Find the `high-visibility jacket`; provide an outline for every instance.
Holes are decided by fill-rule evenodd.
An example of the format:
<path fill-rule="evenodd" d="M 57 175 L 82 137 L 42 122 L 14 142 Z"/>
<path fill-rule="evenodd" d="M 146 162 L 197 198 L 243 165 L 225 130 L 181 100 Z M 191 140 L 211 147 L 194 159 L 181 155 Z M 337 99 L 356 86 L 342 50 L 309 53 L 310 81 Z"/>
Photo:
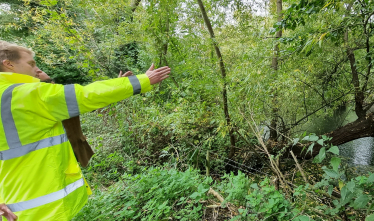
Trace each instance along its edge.
<path fill-rule="evenodd" d="M 95 82 L 86 86 L 81 86 L 76 84 L 68 85 L 41 83 L 38 79 L 25 75 L 0 72 L 0 113 L 1 117 L 0 126 L 0 204 L 4 203 L 19 217 L 18 221 L 60 221 L 71 220 L 87 201 L 88 190 L 61 121 L 103 107 L 131 96 L 151 89 L 149 78 L 145 75 L 140 75 Z"/>

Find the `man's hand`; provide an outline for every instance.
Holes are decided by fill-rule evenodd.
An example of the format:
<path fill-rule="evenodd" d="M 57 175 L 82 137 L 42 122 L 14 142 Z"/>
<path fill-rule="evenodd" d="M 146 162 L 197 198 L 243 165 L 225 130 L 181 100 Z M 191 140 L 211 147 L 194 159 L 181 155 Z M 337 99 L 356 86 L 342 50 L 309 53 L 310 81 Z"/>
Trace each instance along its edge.
<path fill-rule="evenodd" d="M 17 220 L 17 216 L 4 204 L 0 204 L 0 216 L 4 216 L 8 221 L 13 221 Z"/>
<path fill-rule="evenodd" d="M 134 74 L 130 71 L 127 71 L 124 75 L 122 71 L 123 70 L 121 70 L 118 76 L 118 78 L 131 76 Z"/>
<path fill-rule="evenodd" d="M 164 67 L 159 68 L 155 70 L 154 69 L 154 64 L 152 64 L 148 71 L 147 70 L 146 74 L 150 80 L 150 84 L 152 85 L 158 83 L 167 78 L 168 78 L 171 70 L 170 68 L 166 66 Z"/>

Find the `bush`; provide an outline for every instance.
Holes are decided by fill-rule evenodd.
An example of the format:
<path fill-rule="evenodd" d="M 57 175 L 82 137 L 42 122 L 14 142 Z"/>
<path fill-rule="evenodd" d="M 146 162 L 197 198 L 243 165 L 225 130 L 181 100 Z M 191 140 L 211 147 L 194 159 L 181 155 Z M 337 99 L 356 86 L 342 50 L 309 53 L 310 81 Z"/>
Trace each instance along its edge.
<path fill-rule="evenodd" d="M 110 187 L 107 192 L 103 193 L 97 190 L 93 197 L 89 202 L 73 220 L 75 221 L 98 220 L 167 220 L 170 218 L 180 220 L 200 220 L 202 213 L 202 205 L 199 201 L 207 198 L 206 193 L 209 189 L 209 183 L 212 181 L 210 177 L 205 179 L 197 173 L 199 171 L 190 169 L 184 172 L 181 172 L 174 169 L 149 168 L 144 170 L 141 174 L 134 175 L 128 174 L 123 175 L 120 182 Z"/>

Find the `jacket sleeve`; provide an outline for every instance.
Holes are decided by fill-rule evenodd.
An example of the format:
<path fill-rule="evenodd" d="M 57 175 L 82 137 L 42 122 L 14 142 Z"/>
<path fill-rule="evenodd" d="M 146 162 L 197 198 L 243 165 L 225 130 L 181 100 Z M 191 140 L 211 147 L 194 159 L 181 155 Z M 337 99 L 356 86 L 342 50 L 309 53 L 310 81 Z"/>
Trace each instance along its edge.
<path fill-rule="evenodd" d="M 16 96 L 21 100 L 14 102 L 15 106 L 14 107 L 15 109 L 18 105 L 20 110 L 40 115 L 53 121 L 60 121 L 74 117 L 84 113 L 92 111 L 106 106 L 110 104 L 127 98 L 133 95 L 146 92 L 151 90 L 150 80 L 145 74 L 95 82 L 85 86 L 77 85 L 79 84 L 64 85 L 44 83 L 33 83 L 20 85 L 20 87 L 16 87 L 14 92 L 23 96 Z"/>
<path fill-rule="evenodd" d="M 3 199 L 2 199 L 0 195 L 0 204 L 4 204 L 5 203 Z"/>
<path fill-rule="evenodd" d="M 150 91 L 151 87 L 149 79 L 146 75 L 137 75 L 128 77 L 96 82 L 86 86 L 74 85 L 65 85 L 65 91 L 66 103 L 68 108 L 69 118 L 104 107 L 110 104 L 127 98 L 133 95 Z"/>

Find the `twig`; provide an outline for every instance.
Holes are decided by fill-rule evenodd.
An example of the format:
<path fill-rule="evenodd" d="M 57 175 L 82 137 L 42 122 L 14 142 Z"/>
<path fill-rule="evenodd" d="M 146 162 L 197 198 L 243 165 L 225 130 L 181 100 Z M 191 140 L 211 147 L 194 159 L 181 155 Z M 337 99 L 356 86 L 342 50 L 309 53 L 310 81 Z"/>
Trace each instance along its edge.
<path fill-rule="evenodd" d="M 224 198 L 217 192 L 211 188 L 210 188 L 208 192 L 208 194 L 212 194 L 214 196 L 222 203 L 224 202 Z"/>
<path fill-rule="evenodd" d="M 259 134 L 259 131 L 256 129 L 258 128 L 254 120 L 253 115 L 251 112 L 251 118 L 254 125 L 254 128 L 249 122 L 249 125 L 256 136 L 263 149 L 264 149 L 269 158 L 271 166 L 271 167 L 276 174 L 278 175 L 279 179 L 284 187 L 286 187 L 286 194 L 289 195 L 288 190 L 292 191 L 291 187 L 287 184 L 287 182 L 285 178 L 281 172 L 278 167 L 274 162 L 263 140 Z M 244 115 L 242 114 L 245 119 L 246 119 Z"/>
<path fill-rule="evenodd" d="M 304 172 L 298 162 L 297 159 L 292 151 L 292 149 L 290 152 L 296 164 L 296 165 L 298 168 L 306 184 L 307 184 L 309 183 L 306 176 L 305 176 Z"/>
<path fill-rule="evenodd" d="M 217 192 L 211 188 L 210 188 L 207 194 L 210 194 L 214 196 L 222 203 L 225 201 L 223 197 Z M 228 202 L 227 201 L 227 206 L 231 213 L 232 212 L 234 215 L 238 215 L 237 208 Z"/>

